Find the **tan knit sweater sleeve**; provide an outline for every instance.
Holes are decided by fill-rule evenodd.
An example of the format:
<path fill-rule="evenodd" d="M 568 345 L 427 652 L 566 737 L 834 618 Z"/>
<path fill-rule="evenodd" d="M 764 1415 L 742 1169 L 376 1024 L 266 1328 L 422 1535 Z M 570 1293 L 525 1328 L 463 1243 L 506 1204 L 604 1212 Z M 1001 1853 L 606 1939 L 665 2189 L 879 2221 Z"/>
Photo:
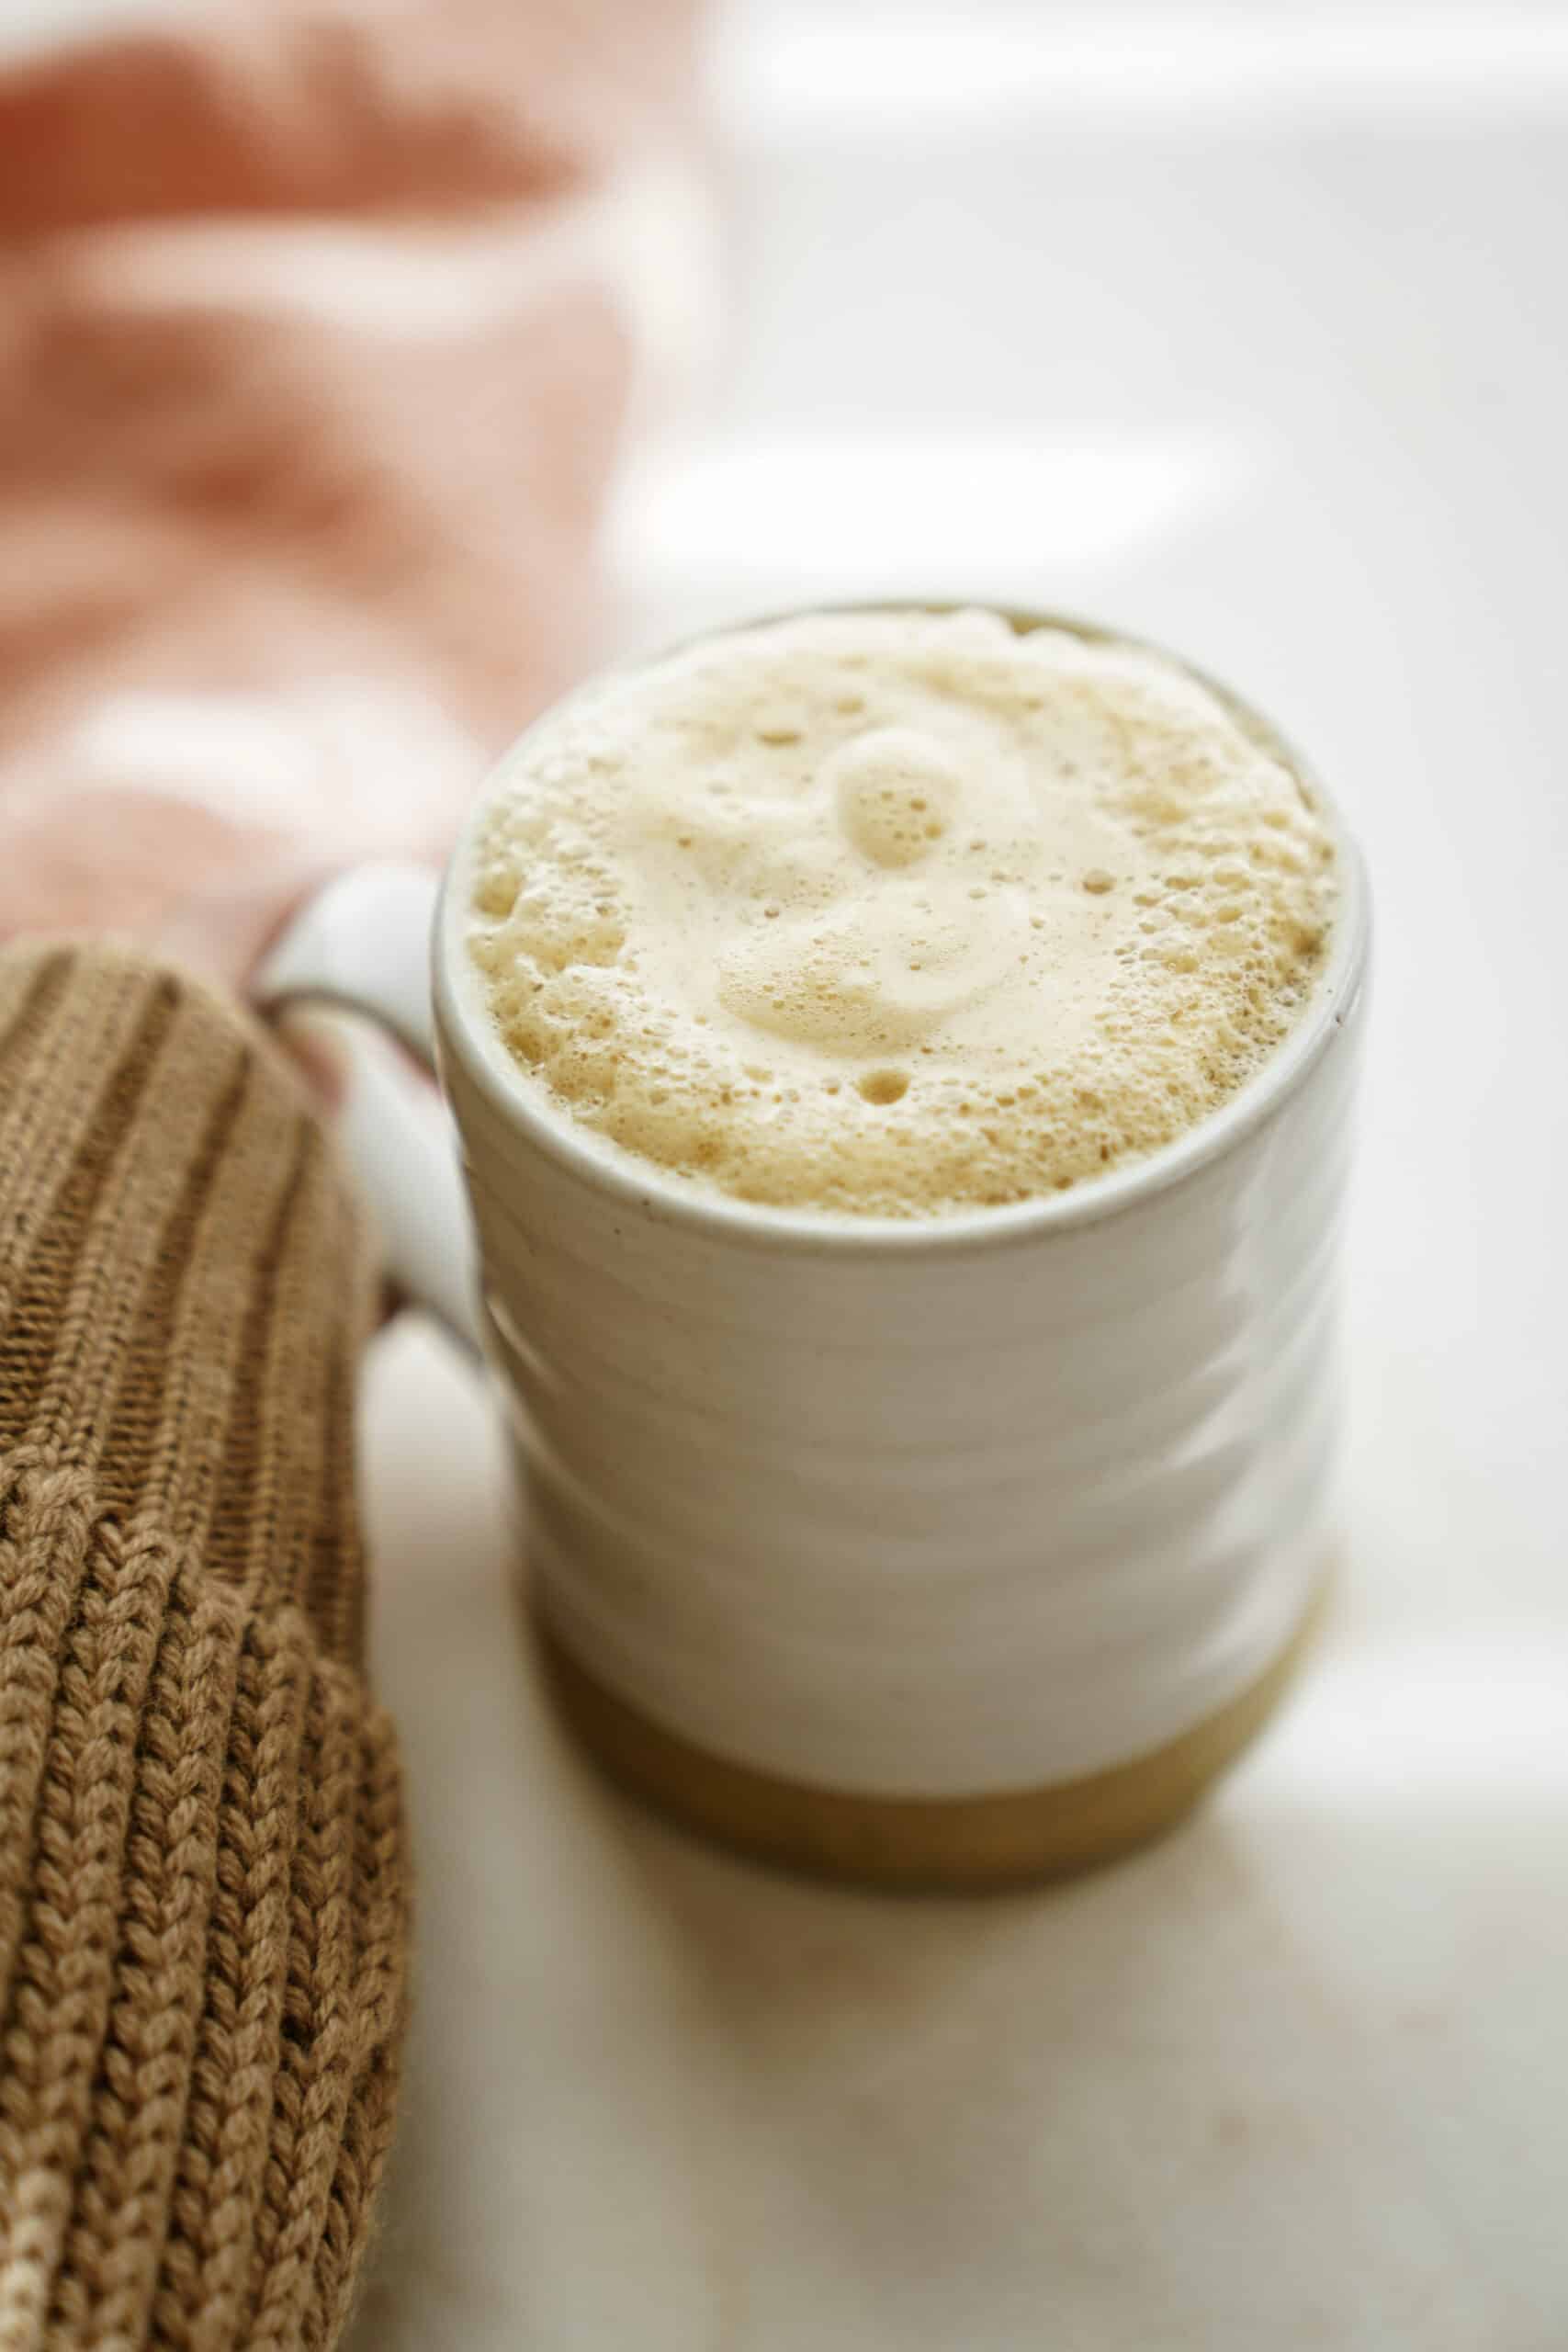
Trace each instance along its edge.
<path fill-rule="evenodd" d="M 360 1541 L 354 1502 L 353 1384 L 373 1301 L 366 1242 L 320 1126 L 269 1045 L 197 984 L 118 952 L 39 945 L 0 952 L 0 2352 L 329 2346 L 340 2333 L 389 2137 L 404 1996 L 406 1869 L 394 1738 L 363 1680 Z"/>

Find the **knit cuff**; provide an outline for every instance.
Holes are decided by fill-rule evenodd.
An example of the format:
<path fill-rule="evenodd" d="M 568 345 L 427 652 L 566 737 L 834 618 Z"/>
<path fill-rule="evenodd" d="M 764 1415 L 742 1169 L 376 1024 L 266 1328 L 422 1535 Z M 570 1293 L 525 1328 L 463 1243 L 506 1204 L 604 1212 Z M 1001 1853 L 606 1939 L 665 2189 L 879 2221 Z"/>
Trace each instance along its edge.
<path fill-rule="evenodd" d="M 372 1270 L 362 1229 L 322 1129 L 272 1043 L 202 985 L 122 952 L 30 948 L 0 956 L 0 1448 L 85 1471 L 127 1527 L 149 1519 L 250 1600 L 293 1599 L 307 1610 L 329 1655 L 353 1659 L 360 1642 L 358 1535 L 353 1510 L 353 1379 L 372 1308 Z"/>
<path fill-rule="evenodd" d="M 407 1874 L 395 1743 L 360 1679 L 362 1556 L 354 1500 L 353 1400 L 374 1280 L 361 1226 L 319 1123 L 273 1046 L 206 988 L 124 952 L 34 945 L 0 954 L 0 2348 L 16 2352 L 93 2346 L 328 2346 L 340 2329 L 388 2137 L 403 1998 Z"/>

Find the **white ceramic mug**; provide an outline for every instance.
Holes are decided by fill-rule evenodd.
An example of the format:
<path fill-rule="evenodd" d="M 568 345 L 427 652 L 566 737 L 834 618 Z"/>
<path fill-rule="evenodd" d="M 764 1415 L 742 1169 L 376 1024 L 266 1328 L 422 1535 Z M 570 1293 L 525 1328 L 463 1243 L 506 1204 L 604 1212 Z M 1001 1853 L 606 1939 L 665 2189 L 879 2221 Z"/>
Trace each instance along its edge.
<path fill-rule="evenodd" d="M 790 1859 L 897 1878 L 984 1879 L 1097 1858 L 1179 1813 L 1265 1713 L 1324 1580 L 1334 1525 L 1336 1250 L 1345 1190 L 1369 929 L 1360 857 L 1316 782 L 1309 784 L 1337 839 L 1341 895 L 1327 963 L 1293 1032 L 1231 1102 L 1171 1144 L 1082 1188 L 1023 1204 L 906 1223 L 750 1206 L 636 1161 L 553 1112 L 492 1034 L 466 952 L 472 819 L 453 858 L 434 923 L 434 1025 L 479 1244 L 482 1339 L 512 1399 L 527 1496 L 532 1589 L 577 1719 L 622 1775 L 712 1827 Z M 375 1012 L 420 1049 L 431 1044 L 418 927 L 429 880 L 375 869 L 337 883 L 298 923 L 263 976 L 265 999 L 323 993 Z M 389 1139 L 386 1103 L 363 1111 L 349 1140 L 387 1218 L 405 1283 L 461 1320 L 449 1180 Z"/>

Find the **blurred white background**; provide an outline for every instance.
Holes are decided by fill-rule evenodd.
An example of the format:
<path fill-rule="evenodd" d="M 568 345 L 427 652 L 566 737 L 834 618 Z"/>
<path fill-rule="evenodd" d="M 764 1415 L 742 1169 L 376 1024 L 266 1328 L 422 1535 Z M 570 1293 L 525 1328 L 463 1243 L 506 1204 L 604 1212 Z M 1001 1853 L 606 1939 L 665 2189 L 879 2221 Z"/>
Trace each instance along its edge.
<path fill-rule="evenodd" d="M 1560 7 L 874 6 L 736 0 L 712 59 L 734 205 L 726 319 L 706 393 L 628 469 L 612 541 L 626 643 L 819 594 L 971 594 L 1076 609 L 1166 639 L 1269 708 L 1334 784 L 1371 852 L 1382 930 L 1350 1283 L 1352 1571 L 1327 1650 L 1293 1710 L 1203 1818 L 1162 1850 L 1076 1890 L 976 1907 L 884 1904 L 776 1881 L 689 1847 L 621 1808 L 559 1748 L 513 1637 L 501 1450 L 483 1399 L 417 1330 L 393 1335 L 374 1367 L 367 1437 L 382 1572 L 381 1671 L 406 1726 L 423 1866 L 423 1986 L 402 2146 L 360 2351 L 698 2352 L 1549 2352 L 1568 2341 L 1568 1511 L 1564 1503 L 1564 1010 L 1568 1007 L 1563 631 L 1568 605 L 1568 15 Z"/>

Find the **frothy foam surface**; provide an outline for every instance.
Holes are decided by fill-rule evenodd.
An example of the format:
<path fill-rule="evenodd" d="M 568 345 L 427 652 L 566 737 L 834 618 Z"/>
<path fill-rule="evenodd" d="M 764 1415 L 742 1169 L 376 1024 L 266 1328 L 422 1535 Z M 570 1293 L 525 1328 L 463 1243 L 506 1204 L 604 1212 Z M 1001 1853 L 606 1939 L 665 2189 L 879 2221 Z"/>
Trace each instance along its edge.
<path fill-rule="evenodd" d="M 1325 827 L 1280 754 L 1179 666 L 1145 650 L 971 612 L 827 614 L 720 635 L 603 685 L 533 729 L 502 773 L 479 818 L 471 877 L 470 949 L 492 1023 L 518 1066 L 561 1113 L 661 1169 L 757 1203 L 907 1217 L 1017 1201 L 1080 1183 L 1174 1138 L 1224 1102 L 1289 1032 L 1319 969 L 1336 895 L 1335 854 Z"/>

